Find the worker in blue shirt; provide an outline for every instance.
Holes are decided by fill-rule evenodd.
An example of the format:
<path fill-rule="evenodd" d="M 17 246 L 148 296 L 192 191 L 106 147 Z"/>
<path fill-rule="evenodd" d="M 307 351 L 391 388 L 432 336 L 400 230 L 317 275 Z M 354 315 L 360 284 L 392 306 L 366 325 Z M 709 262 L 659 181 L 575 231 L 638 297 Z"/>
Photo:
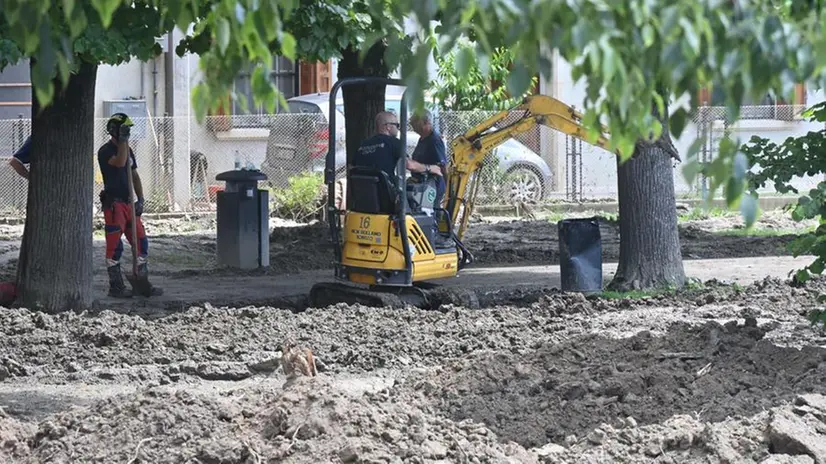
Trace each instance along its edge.
<path fill-rule="evenodd" d="M 412 155 L 412 160 L 416 163 L 408 163 L 408 168 L 413 172 L 426 172 L 436 177 L 437 193 L 434 206 L 441 209 L 446 187 L 445 177 L 447 164 L 445 144 L 439 133 L 435 131 L 432 122 L 432 115 L 428 110 L 411 117 L 411 125 L 414 131 L 421 136 Z"/>
<path fill-rule="evenodd" d="M 22 177 L 28 180 L 29 176 L 29 171 L 26 166 L 30 163 L 31 141 L 31 135 L 24 142 L 22 146 L 15 152 L 9 163 L 14 170 Z"/>

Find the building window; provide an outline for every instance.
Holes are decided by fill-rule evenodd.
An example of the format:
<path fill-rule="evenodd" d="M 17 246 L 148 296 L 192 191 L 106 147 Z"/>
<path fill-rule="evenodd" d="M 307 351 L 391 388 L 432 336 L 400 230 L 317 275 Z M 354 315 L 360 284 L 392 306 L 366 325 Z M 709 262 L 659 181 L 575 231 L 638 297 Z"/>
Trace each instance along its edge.
<path fill-rule="evenodd" d="M 23 118 L 27 119 L 31 117 L 31 89 L 29 64 L 28 60 L 22 60 L 15 65 L 7 66 L 0 74 L 0 120 Z"/>
<path fill-rule="evenodd" d="M 243 72 L 236 77 L 234 83 L 234 91 L 247 99 L 247 108 L 245 112 L 239 101 L 232 101 L 233 127 L 267 127 L 267 111 L 265 106 L 254 104 L 251 81 L 249 72 Z M 273 69 L 270 75 L 280 92 L 288 99 L 298 95 L 299 85 L 298 67 L 296 63 L 285 57 L 273 56 Z M 283 108 L 276 106 L 276 112 L 283 112 Z"/>

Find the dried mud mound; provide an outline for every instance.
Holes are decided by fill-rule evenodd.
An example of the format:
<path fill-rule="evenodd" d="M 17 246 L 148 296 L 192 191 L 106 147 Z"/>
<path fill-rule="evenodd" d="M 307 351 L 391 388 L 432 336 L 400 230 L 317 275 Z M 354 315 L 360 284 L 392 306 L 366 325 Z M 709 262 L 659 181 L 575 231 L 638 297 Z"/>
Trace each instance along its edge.
<path fill-rule="evenodd" d="M 441 311 L 389 310 L 342 305 L 296 313 L 268 308 L 198 308 L 152 321 L 113 313 L 47 315 L 26 310 L 0 310 L 0 387 L 20 389 L 14 397 L 27 398 L 26 391 L 64 382 L 71 388 L 122 392 L 120 386 L 138 386 L 138 392 L 113 396 L 77 395 L 85 400 L 44 405 L 36 416 L 30 404 L 6 409 L 14 418 L 0 414 L 0 462 L 201 462 L 205 463 L 310 462 L 672 462 L 826 462 L 826 398 L 826 358 L 826 342 L 801 315 L 816 304 L 815 296 L 826 287 L 826 279 L 816 279 L 800 289 L 770 278 L 742 289 L 708 283 L 706 289 L 638 300 L 594 299 L 553 292 L 491 292 L 489 302 L 504 305 L 477 311 L 446 307 Z M 320 377 L 290 382 L 282 390 L 277 364 L 280 345 L 288 336 L 313 349 L 320 359 Z M 507 304 L 535 299 L 516 308 Z M 804 348 L 778 346 L 778 340 Z M 40 423 L 19 421 L 37 416 Z M 84 407 L 67 410 L 67 403 Z"/>
<path fill-rule="evenodd" d="M 631 414 L 616 421 L 602 423 L 582 438 L 568 437 L 565 445 L 549 444 L 529 449 L 503 440 L 483 424 L 467 420 L 456 422 L 444 417 L 438 409 L 428 407 L 402 384 L 378 390 L 359 391 L 333 378 L 320 377 L 312 379 L 300 378 L 284 385 L 284 389 L 253 387 L 206 393 L 154 388 L 127 395 L 111 397 L 84 408 L 79 408 L 47 418 L 35 426 L 9 428 L 0 416 L 0 456 L 4 463 L 68 462 L 121 462 L 250 464 L 264 462 L 306 463 L 325 462 L 482 462 L 515 463 L 679 462 L 696 463 L 719 462 L 735 463 L 748 462 L 812 464 L 826 462 L 826 397 L 817 394 L 799 395 L 787 402 L 750 416 L 730 418 L 717 422 L 698 419 L 697 415 L 674 415 L 660 423 L 640 426 Z"/>
<path fill-rule="evenodd" d="M 480 298 L 489 309 L 473 311 L 447 306 L 441 311 L 426 311 L 412 308 L 396 310 L 342 305 L 297 313 L 271 308 L 229 308 L 197 307 L 161 318 L 148 319 L 106 311 L 94 315 L 70 313 L 51 315 L 24 309 L 0 309 L 0 382 L 7 378 L 44 380 L 61 383 L 155 382 L 162 385 L 192 378 L 211 380 L 241 380 L 267 369 L 260 364 L 274 357 L 288 336 L 312 348 L 328 372 L 368 372 L 376 369 L 434 365 L 481 350 L 524 350 L 592 332 L 615 337 L 630 336 L 644 327 L 656 333 L 681 320 L 702 323 L 711 318 L 758 318 L 784 322 L 784 329 L 771 331 L 771 339 L 794 345 L 821 343 L 802 315 L 815 306 L 817 292 L 826 290 L 826 279 L 816 279 L 803 288 L 794 288 L 780 281 L 768 279 L 744 288 L 708 284 L 708 288 L 679 295 L 665 295 L 633 300 L 587 299 L 578 294 L 563 294 L 546 289 L 485 292 Z"/>
<path fill-rule="evenodd" d="M 639 426 L 632 415 L 613 424 L 603 423 L 586 437 L 575 441 L 571 439 L 568 448 L 553 444 L 543 447 L 539 452 L 542 463 L 597 463 L 608 462 L 639 463 L 661 462 L 706 463 L 818 464 L 826 461 L 826 396 L 807 394 L 796 397 L 792 403 L 784 404 L 748 417 L 728 418 L 719 422 L 700 421 L 696 415 L 676 415 L 659 424 Z"/>
<path fill-rule="evenodd" d="M 305 227 L 277 227 L 272 229 L 270 236 L 270 259 L 272 268 L 279 268 L 283 271 L 294 272 L 305 270 L 324 269 L 332 267 L 334 255 L 329 226 L 323 223 L 316 223 Z"/>
<path fill-rule="evenodd" d="M 559 251 L 557 223 L 545 221 L 512 221 L 472 224 L 465 236 L 464 243 L 474 255 L 477 265 L 534 265 L 559 263 Z M 735 236 L 718 234 L 706 229 L 703 222 L 680 225 L 680 236 L 683 256 L 688 259 L 704 259 L 773 256 L 783 256 L 791 254 L 784 247 L 797 236 L 793 235 L 765 236 Z M 271 233 L 271 273 L 279 273 L 330 268 L 333 257 L 333 250 L 328 227 L 320 222 L 308 226 L 288 227 L 275 227 Z M 615 222 L 600 221 L 603 256 L 605 262 L 616 262 L 619 258 L 619 227 Z M 716 224 L 709 225 L 710 229 L 716 228 Z"/>
<path fill-rule="evenodd" d="M 516 221 L 474 224 L 467 230 L 465 243 L 479 263 L 490 264 L 559 264 L 559 248 L 557 223 L 542 221 Z M 701 223 L 680 225 L 681 252 L 685 259 L 706 259 L 772 256 L 783 256 L 791 254 L 784 247 L 797 236 L 791 234 L 775 236 L 734 236 L 715 233 L 705 229 Z M 619 260 L 619 226 L 616 222 L 600 221 L 600 229 L 603 261 L 614 262 Z"/>
<path fill-rule="evenodd" d="M 415 406 L 397 389 L 392 388 L 374 392 L 350 392 L 332 378 L 302 378 L 285 385 L 284 390 L 253 388 L 232 390 L 219 395 L 157 389 L 106 399 L 90 407 L 61 414 L 40 423 L 39 428 L 28 440 L 30 448 L 28 457 L 5 462 L 80 462 L 231 463 L 281 462 L 290 463 L 341 462 L 397 462 L 420 459 L 476 460 L 480 462 L 536 462 L 529 453 L 517 446 L 498 444 L 496 436 L 479 424 L 457 424 Z"/>
<path fill-rule="evenodd" d="M 672 325 L 664 337 L 655 337 L 645 331 L 623 340 L 589 333 L 557 344 L 545 343 L 537 349 L 514 349 L 507 352 L 470 354 L 467 359 L 451 362 L 440 373 L 422 379 L 420 386 L 454 420 L 472 419 L 486 424 L 504 439 L 516 441 L 525 446 L 540 446 L 546 442 L 563 443 L 569 435 L 583 436 L 603 422 L 614 423 L 630 415 L 643 424 L 658 423 L 673 415 L 698 413 L 703 420 L 720 421 L 729 416 L 749 416 L 803 392 L 826 393 L 826 349 L 812 346 L 801 349 L 779 347 L 764 339 L 765 329 L 757 327 L 756 319 L 746 319 L 745 326 L 733 321 L 724 325 L 712 321 L 703 326 Z"/>
<path fill-rule="evenodd" d="M 28 455 L 29 449 L 27 441 L 29 437 L 33 435 L 37 428 L 34 424 L 20 422 L 7 414 L 0 407 L 0 462 L 9 463 Z"/>

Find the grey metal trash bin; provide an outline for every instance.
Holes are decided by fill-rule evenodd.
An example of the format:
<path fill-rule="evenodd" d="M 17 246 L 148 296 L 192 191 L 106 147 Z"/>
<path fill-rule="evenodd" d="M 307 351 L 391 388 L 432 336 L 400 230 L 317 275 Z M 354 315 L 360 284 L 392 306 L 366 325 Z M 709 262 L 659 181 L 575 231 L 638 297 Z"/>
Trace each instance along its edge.
<path fill-rule="evenodd" d="M 268 190 L 258 189 L 258 181 L 267 180 L 267 176 L 258 170 L 233 170 L 218 174 L 215 179 L 226 182 L 225 191 L 217 191 L 217 258 L 219 265 L 243 269 L 251 269 L 269 266 L 269 225 Z"/>
<path fill-rule="evenodd" d="M 603 281 L 601 238 L 598 218 L 564 219 L 558 223 L 558 231 L 560 256 L 561 290 L 565 291 L 589 293 L 602 291 Z"/>

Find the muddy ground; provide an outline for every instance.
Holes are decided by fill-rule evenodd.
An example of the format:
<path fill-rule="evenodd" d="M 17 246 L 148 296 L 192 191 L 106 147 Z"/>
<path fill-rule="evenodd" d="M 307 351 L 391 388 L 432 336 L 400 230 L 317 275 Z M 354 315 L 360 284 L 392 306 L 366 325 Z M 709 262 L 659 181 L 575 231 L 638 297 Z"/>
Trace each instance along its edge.
<path fill-rule="evenodd" d="M 478 311 L 447 307 L 444 311 L 388 310 L 341 306 L 295 313 L 274 308 L 234 308 L 194 307 L 182 313 L 154 320 L 108 312 L 95 316 L 76 314 L 48 315 L 21 309 L 3 310 L 0 326 L 0 462 L 304 463 L 319 462 L 727 462 L 826 463 L 826 358 L 826 334 L 812 328 L 805 316 L 826 284 L 820 280 L 796 289 L 781 281 L 766 279 L 744 288 L 713 283 L 678 294 L 635 299 L 588 298 L 546 291 L 525 305 L 525 294 Z M 320 376 L 287 382 L 279 366 L 280 344 L 289 338 L 315 351 Z"/>
<path fill-rule="evenodd" d="M 791 220 L 788 213 L 777 209 L 763 213 L 752 235 L 744 235 L 742 229 L 743 222 L 737 213 L 722 215 L 702 215 L 693 211 L 685 213 L 679 224 L 682 252 L 685 259 L 737 258 L 792 255 L 785 247 L 805 228 L 813 226 L 813 222 L 797 223 Z M 559 264 L 558 227 L 555 219 L 523 220 L 503 218 L 488 218 L 474 221 L 469 227 L 463 243 L 474 254 L 476 267 Z M 216 226 L 214 216 L 170 219 L 146 219 L 152 274 L 162 276 L 230 275 L 239 273 L 233 270 L 218 268 L 216 261 Z M 328 227 L 324 223 L 298 224 L 272 217 L 270 221 L 270 268 L 252 273 L 260 275 L 277 275 L 332 268 L 333 251 Z M 0 225 L 0 277 L 13 275 L 19 250 L 22 225 Z M 619 261 L 619 227 L 611 216 L 599 219 L 603 262 Z M 99 217 L 96 225 L 95 252 L 100 258 L 96 263 L 96 274 L 105 277 L 103 225 Z M 567 216 L 573 218 L 600 215 L 598 211 Z M 128 245 L 124 252 L 124 264 L 131 261 Z"/>
<path fill-rule="evenodd" d="M 710 280 L 681 292 L 641 298 L 586 297 L 540 286 L 499 288 L 491 276 L 481 276 L 488 287 L 480 293 L 480 311 L 448 306 L 436 311 L 379 309 L 345 305 L 297 312 L 282 307 L 194 304 L 184 311 L 137 315 L 114 310 L 53 315 L 22 309 L 0 308 L 0 463 L 216 463 L 221 464 L 347 462 L 571 463 L 626 462 L 826 463 L 826 333 L 812 326 L 807 317 L 826 288 L 826 280 L 817 279 L 800 288 L 768 277 L 743 287 Z M 199 275 L 227 272 L 214 269 L 214 222 L 204 220 L 148 220 L 155 274 L 197 288 Z M 758 237 L 736 236 L 737 218 L 713 217 L 681 221 L 685 257 L 769 256 L 782 253 L 796 225 L 779 213 L 764 215 Z M 555 225 L 550 222 L 497 221 L 472 225 L 466 240 L 485 264 L 552 264 L 557 252 Z M 296 226 L 273 221 L 272 275 L 327 266 L 326 231 L 320 226 Z M 281 344 L 288 339 L 314 350 L 319 376 L 288 381 L 280 367 Z M 12 272 L 19 231 L 2 225 L 0 251 L 7 272 Z M 602 225 L 605 261 L 616 251 L 616 228 L 606 220 Z M 718 278 L 727 281 L 740 263 L 720 268 Z M 227 285 L 257 285 L 237 275 Z M 199 290 L 216 295 L 216 288 Z"/>

